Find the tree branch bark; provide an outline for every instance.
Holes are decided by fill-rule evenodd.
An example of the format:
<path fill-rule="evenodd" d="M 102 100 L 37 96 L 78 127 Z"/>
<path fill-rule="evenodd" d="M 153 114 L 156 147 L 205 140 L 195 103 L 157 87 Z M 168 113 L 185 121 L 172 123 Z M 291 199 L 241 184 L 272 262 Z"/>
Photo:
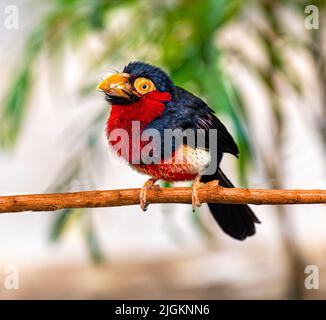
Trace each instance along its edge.
<path fill-rule="evenodd" d="M 26 195 L 0 196 L 0 213 L 31 211 L 53 211 L 65 208 L 85 208 L 108 207 L 132 205 L 139 204 L 139 197 L 140 189 L 125 189 L 121 190 L 103 190 L 50 194 L 34 194 Z M 283 190 L 224 188 L 214 185 L 212 182 L 201 186 L 198 190 L 198 197 L 204 203 L 250 204 L 261 205 L 302 204 L 309 204 L 326 203 L 326 190 Z M 147 201 L 150 203 L 191 203 L 192 197 L 192 189 L 189 187 L 177 187 L 173 188 L 159 188 L 149 189 L 147 193 Z"/>

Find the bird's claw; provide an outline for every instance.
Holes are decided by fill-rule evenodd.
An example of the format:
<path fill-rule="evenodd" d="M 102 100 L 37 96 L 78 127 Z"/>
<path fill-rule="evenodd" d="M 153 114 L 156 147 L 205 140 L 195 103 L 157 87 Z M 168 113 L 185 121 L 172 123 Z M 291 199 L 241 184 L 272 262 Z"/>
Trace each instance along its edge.
<path fill-rule="evenodd" d="M 196 207 L 200 207 L 202 203 L 199 198 L 198 195 L 198 190 L 202 185 L 203 187 L 204 183 L 200 182 L 200 176 L 196 177 L 193 183 L 192 188 L 192 206 L 193 212 L 195 211 Z"/>
<path fill-rule="evenodd" d="M 159 188 L 161 188 L 157 185 L 155 185 L 156 179 L 155 179 L 152 178 L 145 182 L 145 183 L 141 189 L 140 194 L 140 205 L 141 209 L 145 212 L 148 208 L 149 204 L 147 201 L 147 193 L 148 189 Z"/>

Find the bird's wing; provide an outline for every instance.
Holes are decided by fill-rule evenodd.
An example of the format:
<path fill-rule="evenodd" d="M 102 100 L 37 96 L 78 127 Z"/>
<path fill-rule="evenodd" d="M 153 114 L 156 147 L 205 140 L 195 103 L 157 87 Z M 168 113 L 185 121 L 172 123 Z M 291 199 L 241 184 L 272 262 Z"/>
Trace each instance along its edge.
<path fill-rule="evenodd" d="M 205 148 L 209 149 L 209 129 L 217 129 L 217 145 L 216 145 L 218 154 L 229 153 L 238 156 L 239 151 L 237 146 L 231 135 L 223 124 L 215 115 L 213 110 L 207 106 L 207 104 L 199 98 L 193 95 L 182 88 L 176 87 L 176 95 L 173 100 L 165 103 L 166 107 L 162 115 L 158 117 L 148 124 L 144 129 L 156 129 L 160 134 L 160 139 L 153 139 L 152 144 L 157 144 L 156 151 L 159 147 L 161 151 L 155 158 L 155 161 L 170 158 L 180 145 L 181 144 L 189 144 L 189 142 L 183 135 L 183 131 L 188 129 L 192 130 L 203 129 L 205 132 Z M 170 129 L 174 131 L 174 136 L 178 138 L 172 140 L 172 146 L 168 146 L 165 140 L 166 134 L 166 129 Z M 176 129 L 181 129 L 179 138 Z M 198 146 L 197 141 L 196 140 L 194 148 Z"/>
<path fill-rule="evenodd" d="M 239 152 L 238 148 L 233 138 L 221 121 L 217 118 L 213 111 L 204 101 L 185 90 L 177 86 L 177 93 L 178 97 L 177 102 L 177 108 L 184 114 L 184 118 L 188 121 L 184 122 L 185 126 L 184 129 L 190 128 L 197 129 L 203 129 L 208 132 L 209 129 L 217 129 L 217 147 L 220 151 L 225 153 L 229 153 L 235 156 L 238 156 Z"/>

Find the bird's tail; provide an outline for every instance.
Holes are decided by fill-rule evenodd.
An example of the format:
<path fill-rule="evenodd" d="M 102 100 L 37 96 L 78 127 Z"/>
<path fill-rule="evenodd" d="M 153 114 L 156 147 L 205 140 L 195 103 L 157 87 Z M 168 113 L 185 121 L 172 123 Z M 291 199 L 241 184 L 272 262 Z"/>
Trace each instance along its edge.
<path fill-rule="evenodd" d="M 247 237 L 255 234 L 255 223 L 260 223 L 260 222 L 248 205 L 238 204 L 219 204 L 209 203 L 208 205 L 211 212 L 213 216 L 224 232 L 234 238 L 239 240 L 243 240 Z M 223 187 L 230 188 L 234 188 L 233 184 L 229 180 L 222 171 L 220 168 L 214 175 L 204 176 L 202 177 L 201 181 L 205 183 L 215 180 L 219 180 L 219 185 Z"/>

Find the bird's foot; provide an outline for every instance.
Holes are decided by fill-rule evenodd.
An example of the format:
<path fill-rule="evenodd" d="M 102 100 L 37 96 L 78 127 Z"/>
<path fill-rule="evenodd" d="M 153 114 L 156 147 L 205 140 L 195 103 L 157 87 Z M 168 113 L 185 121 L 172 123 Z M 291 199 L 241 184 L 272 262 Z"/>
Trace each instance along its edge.
<path fill-rule="evenodd" d="M 152 178 L 148 180 L 147 180 L 141 189 L 140 194 L 140 205 L 141 209 L 145 212 L 147 209 L 149 205 L 149 204 L 146 199 L 148 189 L 159 188 L 161 187 L 157 185 L 155 185 L 155 181 L 156 183 L 157 179 Z"/>
<path fill-rule="evenodd" d="M 202 185 L 203 187 L 204 183 L 200 182 L 201 176 L 197 176 L 194 181 L 192 187 L 192 206 L 193 212 L 195 211 L 196 207 L 200 207 L 202 203 L 199 198 L 198 195 L 198 190 Z"/>

